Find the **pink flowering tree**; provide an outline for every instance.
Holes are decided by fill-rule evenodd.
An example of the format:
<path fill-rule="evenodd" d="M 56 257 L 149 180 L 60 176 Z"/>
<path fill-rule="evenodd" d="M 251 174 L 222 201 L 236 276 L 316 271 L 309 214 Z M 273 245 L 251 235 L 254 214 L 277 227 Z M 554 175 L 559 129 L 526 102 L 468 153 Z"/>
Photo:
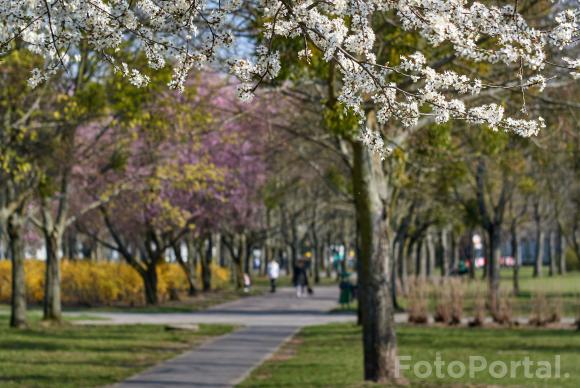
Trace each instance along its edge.
<path fill-rule="evenodd" d="M 222 227 L 230 218 L 242 223 L 256 211 L 254 199 L 264 179 L 264 169 L 259 148 L 260 144 L 253 136 L 264 124 L 263 117 L 259 120 L 240 109 L 233 87 L 224 78 L 209 76 L 202 81 L 193 80 L 188 93 L 182 94 L 165 93 L 160 95 L 149 108 L 149 117 L 137 126 L 126 131 L 123 137 L 123 165 L 104 173 L 104 168 L 110 164 L 110 156 L 92 165 L 101 174 L 87 174 L 86 170 L 77 176 L 84 181 L 84 193 L 77 198 L 93 196 L 92 201 L 102 200 L 101 204 L 88 215 L 81 227 L 104 245 L 118 252 L 143 278 L 146 303 L 157 304 L 157 266 L 166 260 L 167 251 L 178 246 L 185 237 L 200 238 Z M 194 279 L 193 269 L 177 254 L 177 258 L 184 268 L 192 287 Z M 108 238 L 98 234 L 99 225 L 107 231 Z"/>

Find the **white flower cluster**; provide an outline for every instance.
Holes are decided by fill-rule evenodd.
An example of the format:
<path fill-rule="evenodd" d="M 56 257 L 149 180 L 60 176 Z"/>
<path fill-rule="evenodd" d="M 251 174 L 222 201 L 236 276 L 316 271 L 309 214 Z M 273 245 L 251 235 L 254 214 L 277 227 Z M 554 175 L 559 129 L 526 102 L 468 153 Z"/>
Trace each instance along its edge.
<path fill-rule="evenodd" d="M 545 79 L 542 74 L 552 47 L 561 49 L 579 39 L 579 9 L 563 10 L 553 16 L 552 25 L 541 30 L 531 27 L 511 5 L 500 7 L 464 0 L 259 0 L 244 5 L 267 21 L 260 32 L 266 43 L 257 49 L 255 58 L 231 58 L 228 62 L 230 69 L 240 80 L 239 95 L 244 100 L 250 100 L 258 83 L 277 76 L 281 66 L 279 55 L 271 49 L 274 37 L 299 38 L 306 44 L 296 55 L 309 59 L 314 47 L 321 52 L 324 60 L 335 62 L 340 73 L 342 87 L 339 100 L 348 108 L 359 114 L 364 123 L 364 105 L 372 101 L 376 105 L 379 125 L 396 118 L 405 126 L 414 126 L 422 115 L 432 115 L 438 123 L 456 118 L 528 135 L 536 133 L 544 124 L 541 119 L 519 119 L 506 117 L 502 107 L 494 104 L 467 107 L 465 95 L 476 96 L 489 87 L 476 78 L 450 71 L 441 72 L 430 66 L 421 52 L 402 58 L 398 66 L 378 63 L 375 52 L 376 34 L 371 23 L 380 14 L 389 11 L 396 15 L 401 28 L 418 33 L 431 45 L 450 44 L 456 56 L 472 61 L 512 66 L 531 75 L 526 83 L 521 79 L 515 86 L 524 90 L 532 86 L 544 87 Z M 239 22 L 237 10 L 243 3 L 239 0 L 0 0 L 0 52 L 8 50 L 15 39 L 45 59 L 45 69 L 35 69 L 30 80 L 33 87 L 70 62 L 70 56 L 76 57 L 75 48 L 86 42 L 138 86 L 146 85 L 149 78 L 121 63 L 116 63 L 113 53 L 131 36 L 133 46 L 144 51 L 150 67 L 158 69 L 169 63 L 174 67 L 170 87 L 182 89 L 191 68 L 205 66 L 234 43 L 233 25 Z M 577 77 L 578 60 L 568 60 L 570 71 Z M 393 83 L 393 75 L 406 81 Z M 369 140 L 367 129 L 362 136 Z M 368 145 L 378 143 L 376 137 Z"/>
<path fill-rule="evenodd" d="M 580 79 L 580 58 L 576 59 L 573 59 L 565 57 L 564 56 L 563 60 L 572 71 L 571 72 L 571 76 L 575 79 Z"/>
<path fill-rule="evenodd" d="M 374 131 L 369 128 L 365 126 L 361 128 L 361 131 L 359 136 L 359 140 L 374 153 L 377 155 L 383 160 L 393 151 L 390 147 L 386 146 L 383 139 L 378 131 Z"/>

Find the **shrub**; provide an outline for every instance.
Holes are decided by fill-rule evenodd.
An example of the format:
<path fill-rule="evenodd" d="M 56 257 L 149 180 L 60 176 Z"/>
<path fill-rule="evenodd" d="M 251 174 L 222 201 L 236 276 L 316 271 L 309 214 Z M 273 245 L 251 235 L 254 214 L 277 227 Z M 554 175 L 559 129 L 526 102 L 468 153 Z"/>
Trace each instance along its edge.
<path fill-rule="evenodd" d="M 428 323 L 427 300 L 426 284 L 424 280 L 417 278 L 410 282 L 410 286 L 408 298 L 408 319 L 410 323 L 423 324 Z"/>
<path fill-rule="evenodd" d="M 566 267 L 568 271 L 580 270 L 580 259 L 576 254 L 575 250 L 573 248 L 569 247 L 569 248 L 565 250 L 564 255 L 565 255 Z"/>
<path fill-rule="evenodd" d="M 473 309 L 473 319 L 469 322 L 469 326 L 474 327 L 478 327 L 483 325 L 485 320 L 486 305 L 486 301 L 483 292 L 478 288 L 477 288 L 474 300 Z"/>
<path fill-rule="evenodd" d="M 436 308 L 435 306 L 434 320 L 435 322 L 448 323 L 451 321 L 452 313 L 452 300 L 450 287 L 448 282 L 443 282 L 438 290 L 436 290 L 435 294 Z"/>
<path fill-rule="evenodd" d="M 536 293 L 532 299 L 532 309 L 531 314 L 529 320 L 530 325 L 538 326 L 542 326 L 546 325 L 547 321 L 547 315 L 548 306 L 546 298 L 543 293 Z"/>
<path fill-rule="evenodd" d="M 493 318 L 496 323 L 503 324 L 511 325 L 513 322 L 513 312 L 512 293 L 500 291 L 499 295 L 498 308 L 494 314 Z"/>
<path fill-rule="evenodd" d="M 61 279 L 62 301 L 64 305 L 83 305 L 87 306 L 120 304 L 137 305 L 144 303 L 143 281 L 137 271 L 126 263 L 81 260 L 77 261 L 63 260 L 61 264 Z M 182 269 L 175 263 L 164 263 L 158 267 L 158 292 L 160 301 L 166 301 L 173 295 L 188 291 L 188 282 Z M 27 295 L 28 302 L 32 304 L 38 304 L 42 302 L 44 294 L 45 262 L 37 260 L 27 260 L 25 264 Z M 9 304 L 11 293 L 11 261 L 0 261 L 0 302 Z M 216 265 L 212 265 L 212 282 L 215 288 L 223 288 L 229 280 L 229 271 Z"/>
<path fill-rule="evenodd" d="M 456 325 L 461 323 L 463 312 L 465 293 L 464 285 L 461 279 L 456 278 L 450 280 L 451 296 L 451 320 L 448 322 L 452 325 Z"/>
<path fill-rule="evenodd" d="M 547 323 L 560 323 L 563 315 L 563 303 L 561 298 L 557 297 L 558 298 L 552 298 L 550 302 L 550 312 L 546 319 Z"/>

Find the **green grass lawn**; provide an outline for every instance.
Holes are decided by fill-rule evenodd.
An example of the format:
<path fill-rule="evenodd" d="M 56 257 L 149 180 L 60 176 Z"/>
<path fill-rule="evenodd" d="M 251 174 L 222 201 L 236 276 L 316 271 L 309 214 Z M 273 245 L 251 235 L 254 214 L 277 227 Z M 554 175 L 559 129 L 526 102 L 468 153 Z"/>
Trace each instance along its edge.
<path fill-rule="evenodd" d="M 411 356 L 411 363 L 423 360 L 433 364 L 439 351 L 442 361 L 447 362 L 458 360 L 467 363 L 470 356 L 484 356 L 488 363 L 499 360 L 507 362 L 523 360 L 527 356 L 536 361 L 553 361 L 556 355 L 561 355 L 561 378 L 553 380 L 526 379 L 521 368 L 515 378 L 493 379 L 488 372 L 475 373 L 475 379 L 470 379 L 468 373 L 464 378 L 456 379 L 450 377 L 419 379 L 411 373 L 404 374 L 413 386 L 470 386 L 491 385 L 576 387 L 580 386 L 580 333 L 567 330 L 513 329 L 481 329 L 402 326 L 398 328 L 399 354 Z M 362 381 L 362 353 L 360 328 L 351 324 L 331 324 L 305 328 L 292 340 L 284 346 L 270 359 L 252 373 L 239 387 L 301 387 L 357 387 L 366 386 Z M 446 364 L 442 369 L 446 376 Z"/>
<path fill-rule="evenodd" d="M 158 362 L 172 357 L 211 337 L 221 335 L 230 331 L 233 327 L 222 325 L 200 325 L 199 332 L 179 331 L 168 331 L 162 326 L 145 325 L 123 326 L 76 326 L 68 325 L 47 327 L 37 322 L 32 323 L 31 328 L 26 330 L 9 330 L 6 316 L 0 316 L 0 387 L 91 387 L 105 385 L 120 381 Z"/>

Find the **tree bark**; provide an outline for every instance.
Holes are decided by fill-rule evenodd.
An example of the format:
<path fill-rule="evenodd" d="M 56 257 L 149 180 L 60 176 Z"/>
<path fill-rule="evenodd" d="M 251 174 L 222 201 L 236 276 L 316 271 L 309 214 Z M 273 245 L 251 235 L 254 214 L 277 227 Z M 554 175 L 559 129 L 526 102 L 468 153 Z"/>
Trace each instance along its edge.
<path fill-rule="evenodd" d="M 558 224 L 557 235 L 558 233 L 558 237 L 557 244 L 558 242 L 557 249 L 558 271 L 560 275 L 565 275 L 567 271 L 566 262 L 565 248 L 566 244 L 565 239 L 562 232 L 562 228 L 560 224 Z"/>
<path fill-rule="evenodd" d="M 489 241 L 489 250 L 490 252 L 488 270 L 489 294 L 489 305 L 492 316 L 496 315 L 498 313 L 499 301 L 500 275 L 501 242 L 501 226 L 498 224 L 494 224 L 488 229 Z"/>
<path fill-rule="evenodd" d="M 157 290 L 158 286 L 157 264 L 157 260 L 152 260 L 152 262 L 148 263 L 146 270 L 143 272 L 141 274 L 144 286 L 144 291 L 145 301 L 147 305 L 156 305 L 159 303 Z"/>
<path fill-rule="evenodd" d="M 405 234 L 400 240 L 398 246 L 398 259 L 397 264 L 399 275 L 399 279 L 402 293 L 405 294 L 407 293 L 407 255 L 409 247 L 409 240 Z"/>
<path fill-rule="evenodd" d="M 22 238 L 22 216 L 17 212 L 10 217 L 8 221 L 7 230 L 9 241 L 9 249 L 12 262 L 12 286 L 10 326 L 16 328 L 23 328 L 27 327 L 27 314 L 26 291 L 24 259 L 24 244 Z"/>
<path fill-rule="evenodd" d="M 353 179 L 358 237 L 360 253 L 358 266 L 359 282 L 359 299 L 363 332 L 364 376 L 365 380 L 384 382 L 394 379 L 396 375 L 396 338 L 393 319 L 393 309 L 389 286 L 391 265 L 388 251 L 387 216 L 385 204 L 386 192 L 382 199 L 379 185 L 385 184 L 381 163 L 376 155 L 371 155 L 369 149 L 359 141 L 353 141 Z"/>
<path fill-rule="evenodd" d="M 445 278 L 449 275 L 449 270 L 450 266 L 449 259 L 450 255 L 449 238 L 449 234 L 447 230 L 444 229 L 440 231 L 440 243 L 441 265 L 441 276 Z"/>
<path fill-rule="evenodd" d="M 46 258 L 45 291 L 43 309 L 43 319 L 46 320 L 61 322 L 62 318 L 61 291 L 61 285 L 60 250 L 60 246 L 62 239 L 60 234 L 53 228 L 50 232 L 45 230 Z"/>
<path fill-rule="evenodd" d="M 544 247 L 545 236 L 543 230 L 538 226 L 536 233 L 536 248 L 534 254 L 534 268 L 533 277 L 541 277 L 542 273 Z"/>
<path fill-rule="evenodd" d="M 428 233 L 426 237 L 426 272 L 426 276 L 430 279 L 433 277 L 435 268 L 435 250 L 433 242 L 433 237 L 431 233 Z"/>
<path fill-rule="evenodd" d="M 178 263 L 185 273 L 189 288 L 188 289 L 188 296 L 195 296 L 197 293 L 197 288 L 195 282 L 195 267 L 193 258 L 194 252 L 188 249 L 187 256 L 187 260 L 185 260 L 182 254 L 181 249 L 181 244 L 177 243 L 173 246 L 174 253 Z"/>
<path fill-rule="evenodd" d="M 207 239 L 207 245 L 205 255 L 206 256 L 201 258 L 201 264 L 202 262 L 201 271 L 202 283 L 203 291 L 207 292 L 211 290 L 211 265 L 213 254 L 213 240 L 210 234 Z"/>
<path fill-rule="evenodd" d="M 519 247 L 520 242 L 518 233 L 517 232 L 517 228 L 514 221 L 512 222 L 511 229 L 511 244 L 512 256 L 514 260 L 513 275 L 513 292 L 514 296 L 518 296 L 520 291 L 519 282 L 519 271 L 521 263 L 521 253 Z"/>
<path fill-rule="evenodd" d="M 553 276 L 556 274 L 557 270 L 556 266 L 557 262 L 556 255 L 556 244 L 557 246 L 556 238 L 556 234 L 553 230 L 550 234 L 549 238 L 549 276 Z"/>

